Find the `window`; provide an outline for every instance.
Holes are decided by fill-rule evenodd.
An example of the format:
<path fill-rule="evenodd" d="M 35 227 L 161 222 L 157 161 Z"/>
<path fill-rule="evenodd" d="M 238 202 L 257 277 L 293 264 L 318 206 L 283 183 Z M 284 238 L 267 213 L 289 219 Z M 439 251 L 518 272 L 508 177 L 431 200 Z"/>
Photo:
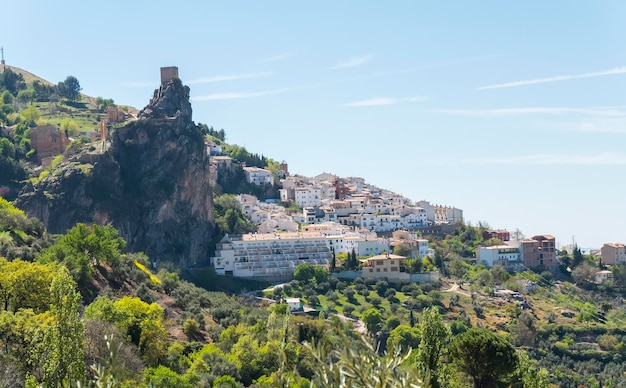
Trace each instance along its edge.
<path fill-rule="evenodd" d="M 378 268 L 377 267 L 376 272 L 380 272 L 380 268 Z"/>

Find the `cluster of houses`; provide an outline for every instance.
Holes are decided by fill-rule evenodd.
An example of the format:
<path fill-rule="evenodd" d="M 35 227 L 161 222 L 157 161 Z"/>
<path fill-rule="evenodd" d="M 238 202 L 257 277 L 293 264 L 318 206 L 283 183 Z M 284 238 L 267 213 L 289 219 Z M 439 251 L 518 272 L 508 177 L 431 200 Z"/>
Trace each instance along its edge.
<path fill-rule="evenodd" d="M 433 250 L 428 248 L 428 241 L 417 236 L 416 230 L 456 224 L 462 220 L 462 210 L 453 207 L 433 205 L 426 201 L 421 201 L 414 205 L 404 197 L 368 184 L 361 178 L 339 178 L 330 174 L 322 174 L 313 178 L 290 176 L 282 180 L 281 202 L 294 202 L 301 208 L 301 212 L 289 213 L 279 204 L 259 201 L 255 196 L 244 194 L 237 195 L 244 213 L 257 227 L 257 233 L 238 235 L 227 235 L 217 244 L 215 256 L 211 258 L 211 263 L 218 274 L 249 278 L 284 279 L 291 277 L 297 265 L 303 263 L 319 264 L 329 266 L 335 254 L 345 253 L 371 257 L 363 262 L 362 277 L 377 277 L 409 282 L 410 278 L 404 267 L 404 257 L 399 258 L 388 255 L 398 243 L 410 247 L 412 257 L 434 256 Z M 261 186 L 269 183 L 271 172 L 258 168 L 244 169 L 248 182 Z M 233 163 L 223 156 L 219 156 L 219 163 Z"/>
<path fill-rule="evenodd" d="M 428 241 L 417 237 L 417 231 L 427 234 L 446 233 L 463 220 L 463 210 L 449 206 L 433 205 L 426 200 L 414 203 L 402 196 L 366 183 L 363 178 L 355 177 L 340 178 L 332 174 L 324 173 L 314 177 L 289 175 L 286 163 L 281 163 L 279 176 L 268 170 L 256 167 L 243 167 L 246 181 L 260 187 L 271 185 L 281 176 L 280 203 L 295 203 L 302 211 L 294 213 L 286 212 L 284 207 L 274 202 L 263 202 L 251 195 L 242 194 L 238 196 L 245 214 L 257 227 L 257 233 L 242 235 L 227 235 L 217 245 L 216 253 L 211 262 L 218 274 L 249 278 L 282 279 L 291 277 L 297 265 L 306 262 L 328 266 L 335 254 L 355 252 L 359 256 L 369 256 L 368 260 L 362 260 L 362 278 L 377 277 L 409 282 L 411 278 L 404 268 L 404 258 L 388 254 L 398 243 L 411 246 L 413 257 L 433 256 L 433 250 L 428 248 Z M 555 272 L 559 264 L 555 236 L 544 234 L 521 239 L 512 239 L 507 230 L 489 230 L 484 232 L 484 239 L 498 238 L 502 244 L 477 248 L 477 261 L 489 267 L 500 265 L 513 272 L 533 267 Z M 602 248 L 602 264 L 609 265 L 626 263 L 626 248 L 625 244 L 607 243 Z M 207 148 L 214 174 L 222 168 L 231 168 L 234 162 L 229 156 L 222 156 L 220 146 L 209 142 Z M 611 271 L 598 271 L 597 282 L 611 278 Z"/>
<path fill-rule="evenodd" d="M 622 265 L 626 265 L 626 245 L 622 243 L 604 243 L 600 251 L 600 260 L 603 265 L 607 266 Z M 599 284 L 605 281 L 613 278 L 613 273 L 609 269 L 596 272 L 595 277 L 595 282 Z"/>
<path fill-rule="evenodd" d="M 511 270 L 520 270 L 526 268 L 542 268 L 549 271 L 554 271 L 558 266 L 558 251 L 556 247 L 555 237 L 551 235 L 537 235 L 530 238 L 515 240 L 510 240 L 510 232 L 503 230 L 490 230 L 483 233 L 483 238 L 487 240 L 492 238 L 496 238 L 502 242 L 502 244 L 491 246 L 477 248 L 476 253 L 477 261 L 484 264 L 488 267 L 499 265 Z"/>
<path fill-rule="evenodd" d="M 504 230 L 490 230 L 483 233 L 483 239 L 497 238 L 502 241 L 502 244 L 486 247 L 479 247 L 476 251 L 477 261 L 489 267 L 500 265 L 507 269 L 515 271 L 527 268 L 539 268 L 550 271 L 555 271 L 559 264 L 558 255 L 554 237 L 550 235 L 537 235 L 530 238 L 515 240 L 511 240 L 509 232 Z M 626 245 L 621 243 L 605 243 L 600 250 L 592 253 L 597 255 L 601 264 L 605 266 L 626 265 Z M 599 284 L 614 277 L 611 270 L 600 270 L 595 273 L 595 282 Z"/>

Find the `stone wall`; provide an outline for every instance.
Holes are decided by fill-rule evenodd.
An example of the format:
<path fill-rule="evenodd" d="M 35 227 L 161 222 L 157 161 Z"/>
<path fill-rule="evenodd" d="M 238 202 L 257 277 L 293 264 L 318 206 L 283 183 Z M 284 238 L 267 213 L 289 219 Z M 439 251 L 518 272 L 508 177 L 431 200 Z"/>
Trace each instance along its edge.
<path fill-rule="evenodd" d="M 106 120 L 111 123 L 123 123 L 129 116 L 129 115 L 117 106 L 112 106 L 107 108 L 107 116 Z"/>
<path fill-rule="evenodd" d="M 179 78 L 178 75 L 178 68 L 174 66 L 169 66 L 171 67 L 162 67 L 160 68 L 161 78 L 161 84 L 163 84 L 173 78 Z"/>
<path fill-rule="evenodd" d="M 60 131 L 53 125 L 46 125 L 37 127 L 30 129 L 31 145 L 37 152 L 37 159 L 40 163 L 45 159 L 55 156 L 64 152 L 68 145 L 69 141 L 64 131 Z"/>

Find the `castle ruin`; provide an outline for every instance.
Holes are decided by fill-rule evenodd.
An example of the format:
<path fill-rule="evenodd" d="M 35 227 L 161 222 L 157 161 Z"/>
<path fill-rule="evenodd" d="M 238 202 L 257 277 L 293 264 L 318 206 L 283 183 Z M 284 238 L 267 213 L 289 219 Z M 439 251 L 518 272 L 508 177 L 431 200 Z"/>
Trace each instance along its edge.
<path fill-rule="evenodd" d="M 165 84 L 168 81 L 173 78 L 179 78 L 178 73 L 178 67 L 174 66 L 171 66 L 167 67 L 162 67 L 160 68 L 161 78 L 161 85 Z"/>
<path fill-rule="evenodd" d="M 64 152 L 66 148 L 69 144 L 69 140 L 65 132 L 59 130 L 53 125 L 46 125 L 42 126 L 38 126 L 30 129 L 31 145 L 37 152 L 37 161 L 44 165 L 49 164 L 51 158 Z"/>

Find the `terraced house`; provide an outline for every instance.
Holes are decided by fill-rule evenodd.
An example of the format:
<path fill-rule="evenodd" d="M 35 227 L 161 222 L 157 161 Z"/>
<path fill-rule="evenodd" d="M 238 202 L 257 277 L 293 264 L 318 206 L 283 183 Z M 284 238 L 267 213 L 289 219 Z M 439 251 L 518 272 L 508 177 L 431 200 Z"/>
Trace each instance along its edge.
<path fill-rule="evenodd" d="M 328 266 L 332 257 L 331 251 L 327 237 L 320 232 L 288 232 L 286 233 L 246 234 L 242 235 L 226 235 L 217 245 L 215 256 L 211 258 L 211 263 L 214 267 L 217 274 L 248 278 L 255 278 L 271 280 L 291 279 L 296 266 L 302 263 Z"/>

